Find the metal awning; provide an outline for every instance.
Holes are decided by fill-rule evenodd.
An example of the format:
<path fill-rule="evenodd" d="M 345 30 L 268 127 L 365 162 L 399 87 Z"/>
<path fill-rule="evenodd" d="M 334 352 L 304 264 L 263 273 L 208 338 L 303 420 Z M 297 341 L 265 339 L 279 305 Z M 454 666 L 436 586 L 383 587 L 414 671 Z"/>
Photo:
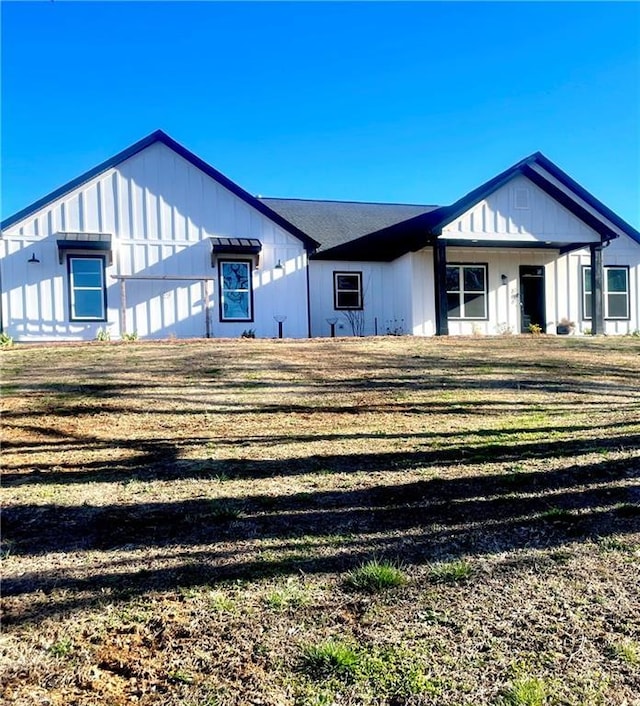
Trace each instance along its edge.
<path fill-rule="evenodd" d="M 261 241 L 257 239 L 241 238 L 210 237 L 212 253 L 219 254 L 232 254 L 248 254 L 252 255 L 259 254 L 262 249 Z"/>
<path fill-rule="evenodd" d="M 111 265 L 112 243 L 112 235 L 108 233 L 84 232 L 59 232 L 57 242 L 59 261 L 62 265 L 65 253 L 72 251 L 78 253 L 96 252 L 107 254 L 109 262 Z"/>
<path fill-rule="evenodd" d="M 259 267 L 259 260 L 262 247 L 261 241 L 257 239 L 243 238 L 210 237 L 211 247 L 211 261 L 212 267 L 216 267 L 216 259 L 218 255 L 226 254 L 255 256 L 256 260 L 256 267 Z"/>

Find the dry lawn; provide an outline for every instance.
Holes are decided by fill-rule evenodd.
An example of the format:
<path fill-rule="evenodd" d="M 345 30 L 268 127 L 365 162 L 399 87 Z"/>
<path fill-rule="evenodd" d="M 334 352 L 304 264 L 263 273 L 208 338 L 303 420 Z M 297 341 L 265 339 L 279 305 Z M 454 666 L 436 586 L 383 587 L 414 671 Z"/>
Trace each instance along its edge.
<path fill-rule="evenodd" d="M 4 703 L 29 705 L 150 704 L 193 706 L 265 704 L 609 705 L 640 705 L 640 340 L 540 337 L 451 339 L 381 338 L 298 341 L 205 341 L 15 347 L 3 352 L 3 630 L 0 659 Z M 351 585 L 348 573 L 372 558 L 399 565 L 405 583 L 376 593 Z"/>

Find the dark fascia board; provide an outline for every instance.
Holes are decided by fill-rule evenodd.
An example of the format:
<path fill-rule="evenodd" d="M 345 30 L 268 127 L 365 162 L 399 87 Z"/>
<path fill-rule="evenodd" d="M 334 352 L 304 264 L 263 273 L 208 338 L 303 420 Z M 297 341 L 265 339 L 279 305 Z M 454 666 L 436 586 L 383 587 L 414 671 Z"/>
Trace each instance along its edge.
<path fill-rule="evenodd" d="M 509 181 L 519 173 L 523 174 L 595 231 L 599 233 L 603 241 L 610 241 L 618 236 L 595 216 L 543 176 L 531 168 L 532 164 L 537 163 L 582 200 L 640 244 L 640 233 L 605 206 L 561 170 L 540 152 L 536 152 L 515 164 L 467 194 L 450 206 L 442 207 L 353 241 L 346 246 L 357 245 L 361 256 L 366 257 L 370 238 L 385 239 L 396 239 L 396 257 L 429 244 L 442 233 L 442 228 L 460 216 Z M 316 254 L 317 259 L 337 259 L 343 246 Z M 576 247 L 583 247 L 583 244 L 575 243 Z"/>
<path fill-rule="evenodd" d="M 42 208 L 109 169 L 114 167 L 157 142 L 162 143 L 274 222 L 303 242 L 307 251 L 314 251 L 320 244 L 242 188 L 196 155 L 185 148 L 161 130 L 157 130 L 122 151 L 4 220 L 0 224 L 0 228 L 5 229 Z"/>
<path fill-rule="evenodd" d="M 537 163 L 567 187 L 573 191 L 583 200 L 613 223 L 635 241 L 640 243 L 640 232 L 633 227 L 605 205 L 540 152 L 535 153 Z"/>
<path fill-rule="evenodd" d="M 613 212 L 576 182 L 540 152 L 536 152 L 515 164 L 467 194 L 450 206 L 442 210 L 440 220 L 432 225 L 437 230 L 459 217 L 519 173 L 525 176 L 599 234 L 607 241 L 618 237 L 615 233 L 601 221 L 540 174 L 533 170 L 531 165 L 536 163 L 547 171 L 569 190 L 588 204 L 602 216 L 613 223 L 630 237 L 640 243 L 640 233 Z"/>

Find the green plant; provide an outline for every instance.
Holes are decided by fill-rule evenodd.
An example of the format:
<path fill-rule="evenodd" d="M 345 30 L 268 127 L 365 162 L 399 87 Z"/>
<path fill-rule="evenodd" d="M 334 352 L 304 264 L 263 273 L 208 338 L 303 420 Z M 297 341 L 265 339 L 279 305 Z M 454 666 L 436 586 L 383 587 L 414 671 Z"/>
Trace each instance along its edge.
<path fill-rule="evenodd" d="M 106 327 L 104 328 L 100 327 L 96 333 L 95 340 L 98 341 L 105 342 L 110 340 L 111 336 L 109 331 Z"/>
<path fill-rule="evenodd" d="M 430 574 L 431 580 L 437 583 L 451 583 L 462 582 L 468 580 L 472 574 L 472 568 L 470 563 L 464 560 L 456 560 L 458 561 L 442 562 L 431 565 Z"/>
<path fill-rule="evenodd" d="M 214 519 L 222 521 L 225 520 L 231 520 L 238 519 L 241 514 L 241 509 L 236 505 L 229 502 L 216 500 L 212 500 L 210 506 L 211 515 Z"/>
<path fill-rule="evenodd" d="M 295 577 L 289 577 L 284 584 L 276 587 L 267 594 L 265 598 L 266 604 L 273 609 L 282 610 L 291 606 L 295 607 L 304 605 L 308 603 L 310 598 L 309 592 L 304 585 L 300 585 Z M 305 555 L 299 555 L 301 559 Z"/>
<path fill-rule="evenodd" d="M 123 341 L 130 342 L 132 342 L 138 340 L 138 335 L 135 331 L 131 333 L 123 333 L 121 337 Z"/>
<path fill-rule="evenodd" d="M 255 339 L 255 330 L 253 329 L 246 329 L 241 333 L 241 338 L 251 339 Z"/>
<path fill-rule="evenodd" d="M 555 522 L 570 522 L 575 518 L 571 511 L 569 510 L 557 507 L 552 507 L 542 513 L 541 512 L 541 517 Z"/>
<path fill-rule="evenodd" d="M 168 675 L 169 681 L 176 683 L 191 684 L 193 681 L 193 677 L 189 674 L 181 670 L 176 670 Z"/>
<path fill-rule="evenodd" d="M 611 657 L 616 658 L 633 666 L 640 665 L 640 646 L 632 640 L 628 639 L 612 643 L 609 647 L 609 653 Z"/>
<path fill-rule="evenodd" d="M 534 323 L 530 323 L 528 327 L 528 331 L 533 335 L 537 336 L 541 334 L 542 332 L 542 327 L 538 324 Z"/>
<path fill-rule="evenodd" d="M 13 338 L 10 336 L 5 332 L 1 332 L 0 335 L 0 347 L 3 348 L 7 348 L 12 346 L 13 344 Z"/>
<path fill-rule="evenodd" d="M 391 697 L 393 704 L 399 699 L 401 703 L 405 703 L 404 697 L 428 693 L 437 694 L 440 690 L 436 681 L 432 680 L 425 671 L 419 651 L 409 649 L 395 645 L 388 645 L 361 651 L 358 669 L 358 681 L 366 681 L 375 695 L 386 695 Z"/>
<path fill-rule="evenodd" d="M 63 638 L 53 643 L 49 648 L 49 652 L 53 655 L 57 657 L 63 657 L 69 655 L 73 650 L 73 644 L 71 640 L 67 638 Z"/>
<path fill-rule="evenodd" d="M 370 592 L 378 592 L 386 589 L 403 585 L 406 581 L 406 577 L 400 565 L 391 562 L 374 559 L 363 564 L 359 567 L 348 574 L 346 578 L 346 584 L 352 588 Z"/>
<path fill-rule="evenodd" d="M 235 606 L 233 600 L 222 591 L 218 590 L 213 590 L 208 595 L 209 606 L 215 611 L 219 613 L 232 612 Z"/>
<path fill-rule="evenodd" d="M 632 550 L 632 547 L 626 542 L 618 536 L 612 535 L 613 536 L 600 537 L 598 540 L 599 547 L 604 551 L 617 551 L 628 552 Z"/>
<path fill-rule="evenodd" d="M 549 696 L 547 686 L 544 680 L 536 677 L 522 676 L 515 679 L 510 687 L 505 693 L 503 703 L 507 706 L 543 706 L 548 703 Z"/>
<path fill-rule="evenodd" d="M 302 662 L 303 670 L 314 679 L 324 679 L 336 677 L 348 680 L 355 680 L 360 659 L 358 654 L 354 648 L 344 642 L 330 640 L 316 645 L 308 645 L 303 649 Z"/>

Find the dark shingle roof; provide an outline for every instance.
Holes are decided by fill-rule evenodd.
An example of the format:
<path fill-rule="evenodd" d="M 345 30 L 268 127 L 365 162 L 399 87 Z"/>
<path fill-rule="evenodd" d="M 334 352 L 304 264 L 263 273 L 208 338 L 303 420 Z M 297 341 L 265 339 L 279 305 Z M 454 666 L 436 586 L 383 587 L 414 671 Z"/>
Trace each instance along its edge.
<path fill-rule="evenodd" d="M 262 202 L 274 211 L 321 244 L 317 252 L 322 252 L 345 244 L 363 236 L 380 230 L 414 217 L 435 210 L 436 206 L 430 205 L 354 202 L 276 198 L 260 198 Z"/>

